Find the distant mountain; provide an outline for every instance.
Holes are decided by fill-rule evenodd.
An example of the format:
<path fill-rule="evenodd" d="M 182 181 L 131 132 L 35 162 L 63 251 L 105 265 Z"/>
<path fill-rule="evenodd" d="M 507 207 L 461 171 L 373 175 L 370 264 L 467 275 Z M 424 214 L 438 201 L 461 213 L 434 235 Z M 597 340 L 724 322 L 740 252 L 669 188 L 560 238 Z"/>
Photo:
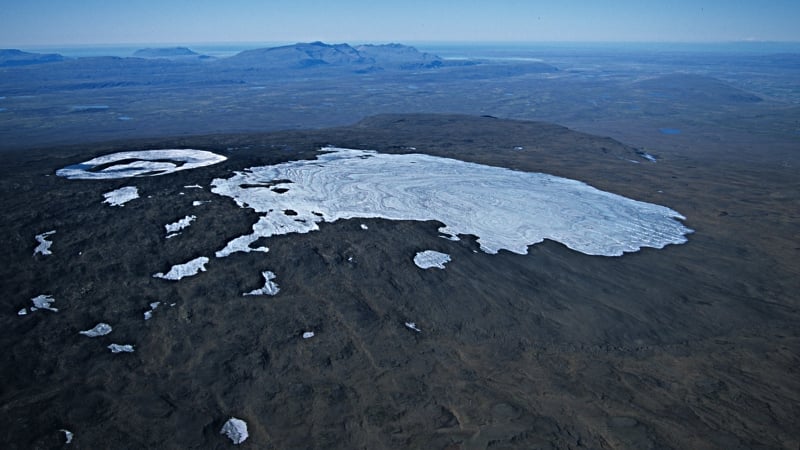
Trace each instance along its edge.
<path fill-rule="evenodd" d="M 376 45 L 362 45 L 355 48 L 362 55 L 380 62 L 381 65 L 388 66 L 395 66 L 402 69 L 434 68 L 443 66 L 443 60 L 438 56 L 422 52 L 413 47 L 400 44 L 394 44 Z"/>
<path fill-rule="evenodd" d="M 372 74 L 375 78 L 404 80 L 410 84 L 428 82 L 508 78 L 557 71 L 555 67 L 539 62 L 512 62 L 485 60 L 446 60 L 409 46 L 399 44 L 351 46 L 347 44 L 332 45 L 319 42 L 314 42 L 245 51 L 231 57 L 218 59 L 199 54 L 185 47 L 159 48 L 144 48 L 135 52 L 133 57 L 101 56 L 67 58 L 60 55 L 43 55 L 12 50 L 0 50 L 0 66 L 3 70 L 0 79 L 0 91 L 23 94 L 115 88 L 144 88 L 174 86 L 193 88 L 212 86 L 251 85 L 260 86 L 268 80 L 322 79 L 333 78 L 356 79 L 363 74 Z M 39 66 L 45 62 L 53 63 L 45 66 Z"/>
<path fill-rule="evenodd" d="M 343 66 L 366 65 L 375 62 L 365 58 L 355 49 L 347 44 L 328 45 L 318 41 L 311 43 L 302 43 L 278 47 L 257 49 L 245 51 L 226 59 L 224 62 L 235 65 L 251 65 L 274 68 L 278 67 L 299 69 L 320 66 Z"/>
<path fill-rule="evenodd" d="M 17 49 L 0 49 L 0 67 L 5 67 L 31 65 L 63 61 L 65 57 L 59 54 L 45 54 L 25 52 Z"/>
<path fill-rule="evenodd" d="M 148 48 L 140 49 L 134 52 L 133 56 L 139 58 L 153 58 L 176 59 L 209 59 L 211 57 L 197 53 L 186 47 L 171 47 L 167 48 Z"/>
<path fill-rule="evenodd" d="M 226 64 L 234 66 L 246 66 L 276 69 L 343 68 L 359 72 L 392 69 L 405 69 L 432 68 L 440 66 L 442 62 L 439 57 L 421 52 L 412 47 L 398 44 L 378 45 L 362 45 L 355 48 L 347 44 L 326 44 L 322 42 L 311 42 L 271 48 L 256 49 L 242 52 L 225 60 Z"/>

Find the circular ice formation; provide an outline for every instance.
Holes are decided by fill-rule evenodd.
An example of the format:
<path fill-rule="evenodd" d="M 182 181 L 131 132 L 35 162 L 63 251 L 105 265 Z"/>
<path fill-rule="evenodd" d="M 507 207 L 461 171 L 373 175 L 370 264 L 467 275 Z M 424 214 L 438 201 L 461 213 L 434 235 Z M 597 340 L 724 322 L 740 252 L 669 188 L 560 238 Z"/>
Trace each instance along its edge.
<path fill-rule="evenodd" d="M 70 179 L 111 179 L 132 177 L 155 176 L 212 165 L 225 161 L 227 157 L 207 151 L 191 149 L 163 149 L 161 150 L 149 150 L 120 152 L 102 156 L 57 170 L 56 175 Z"/>
<path fill-rule="evenodd" d="M 461 234 L 476 235 L 483 252 L 496 253 L 502 249 L 525 255 L 528 246 L 549 238 L 588 255 L 618 256 L 645 247 L 662 248 L 666 245 L 686 243 L 685 235 L 693 232 L 678 220 L 685 218 L 668 207 L 638 201 L 597 189 L 582 182 L 541 173 L 524 172 L 421 154 L 393 155 L 361 150 L 327 148 L 316 160 L 292 161 L 277 165 L 251 168 L 226 179 L 214 179 L 212 192 L 233 198 L 241 207 L 249 207 L 262 214 L 251 234 L 236 238 L 217 254 L 224 256 L 251 244 L 261 237 L 315 231 L 318 223 L 353 218 L 383 218 L 393 220 L 436 220 L 446 225 L 438 231 L 451 237 Z"/>

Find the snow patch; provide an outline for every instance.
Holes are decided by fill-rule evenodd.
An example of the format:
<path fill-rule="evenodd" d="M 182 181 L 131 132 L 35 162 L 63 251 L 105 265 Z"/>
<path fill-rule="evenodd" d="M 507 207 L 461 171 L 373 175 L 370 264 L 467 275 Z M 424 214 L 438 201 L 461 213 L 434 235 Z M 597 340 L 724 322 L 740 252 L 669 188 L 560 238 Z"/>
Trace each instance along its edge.
<path fill-rule="evenodd" d="M 59 431 L 64 433 L 65 437 L 65 444 L 69 444 L 72 443 L 72 442 L 74 435 L 71 431 L 64 429 L 60 429 Z"/>
<path fill-rule="evenodd" d="M 166 274 L 162 273 L 156 273 L 152 277 L 176 281 L 186 277 L 195 275 L 201 271 L 206 271 L 205 264 L 207 264 L 210 259 L 206 257 L 198 257 L 186 263 L 174 265 Z"/>
<path fill-rule="evenodd" d="M 451 257 L 447 254 L 430 250 L 419 252 L 414 256 L 414 263 L 419 267 L 423 269 L 436 268 L 443 269 L 445 268 L 445 264 L 451 261 Z"/>
<path fill-rule="evenodd" d="M 113 353 L 130 353 L 134 352 L 134 346 L 129 344 L 122 345 L 116 344 L 110 344 L 110 345 L 106 347 Z"/>
<path fill-rule="evenodd" d="M 39 244 L 34 250 L 34 255 L 39 254 L 46 255 L 50 255 L 53 253 L 49 250 L 53 242 L 46 239 L 49 236 L 56 233 L 55 229 L 41 234 L 36 235 L 35 238 Z"/>
<path fill-rule="evenodd" d="M 231 417 L 223 426 L 220 433 L 225 435 L 236 445 L 240 444 L 246 440 L 249 436 L 246 422 L 240 419 L 233 417 Z"/>
<path fill-rule="evenodd" d="M 147 311 L 144 312 L 144 320 L 148 320 L 152 318 L 152 316 L 153 312 L 157 309 L 161 302 L 157 301 L 155 302 L 151 302 L 149 305 L 151 309 Z"/>
<path fill-rule="evenodd" d="M 309 339 L 315 336 L 315 334 L 313 331 L 303 332 L 302 337 L 304 339 Z"/>
<path fill-rule="evenodd" d="M 108 334 L 112 331 L 112 327 L 106 323 L 99 323 L 90 330 L 80 331 L 79 334 L 84 335 L 90 337 L 94 337 L 103 336 Z"/>
<path fill-rule="evenodd" d="M 52 295 L 40 295 L 31 299 L 34 306 L 29 309 L 33 312 L 39 309 L 49 310 L 55 312 L 59 310 L 51 306 L 55 301 Z"/>
<path fill-rule="evenodd" d="M 652 162 L 657 162 L 657 158 L 654 156 L 646 152 L 638 152 L 639 156 L 640 156 L 645 159 Z"/>
<path fill-rule="evenodd" d="M 280 290 L 277 284 L 272 281 L 276 277 L 274 273 L 270 271 L 266 271 L 261 273 L 265 279 L 265 283 L 264 287 L 243 294 L 244 296 L 267 295 L 273 296 L 277 294 Z"/>
<path fill-rule="evenodd" d="M 250 245 L 265 235 L 272 235 L 277 228 L 284 228 L 287 226 L 281 223 L 275 224 L 269 219 L 262 217 L 252 226 L 253 233 L 235 238 L 227 243 L 224 248 L 216 252 L 215 255 L 218 258 L 226 257 L 235 252 L 244 252 L 248 253 L 253 251 L 266 253 L 270 250 L 264 246 L 253 249 Z M 289 222 L 288 216 L 281 213 L 279 216 L 286 218 L 282 222 Z"/>
<path fill-rule="evenodd" d="M 168 235 L 176 233 L 190 226 L 193 221 L 196 220 L 196 216 L 192 215 L 188 215 L 183 218 L 173 223 L 165 225 L 166 231 Z"/>
<path fill-rule="evenodd" d="M 112 206 L 119 206 L 121 207 L 126 203 L 134 199 L 139 198 L 139 195 L 137 187 L 128 186 L 103 194 L 105 199 L 103 203 L 107 203 Z"/>
<path fill-rule="evenodd" d="M 412 330 L 416 332 L 421 332 L 421 329 L 418 328 L 415 322 L 405 322 L 404 324 L 407 328 Z"/>

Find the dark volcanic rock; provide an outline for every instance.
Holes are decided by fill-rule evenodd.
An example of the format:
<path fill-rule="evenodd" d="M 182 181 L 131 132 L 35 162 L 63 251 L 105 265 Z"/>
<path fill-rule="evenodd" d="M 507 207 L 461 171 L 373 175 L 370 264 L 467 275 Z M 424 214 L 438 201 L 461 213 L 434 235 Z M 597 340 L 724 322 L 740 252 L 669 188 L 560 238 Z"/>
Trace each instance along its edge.
<path fill-rule="evenodd" d="M 218 431 L 231 415 L 247 421 L 250 438 L 242 445 L 263 448 L 798 448 L 799 435 L 800 287 L 796 239 L 797 175 L 774 164 L 744 164 L 709 156 L 660 150 L 658 164 L 634 164 L 636 148 L 551 124 L 448 115 L 382 115 L 346 127 L 261 134 L 202 136 L 143 140 L 4 153 L 0 173 L 2 243 L 0 338 L 0 413 L 4 449 L 53 448 L 64 442 L 60 428 L 73 431 L 75 448 L 229 448 L 231 443 Z M 248 167 L 313 158 L 324 144 L 397 153 L 418 152 L 526 171 L 539 171 L 581 180 L 604 190 L 677 209 L 695 231 L 687 243 L 610 258 L 584 255 L 549 240 L 530 247 L 527 255 L 481 253 L 473 235 L 454 242 L 438 237 L 440 223 L 367 219 L 322 223 L 319 231 L 261 240 L 270 251 L 212 257 L 228 240 L 249 232 L 258 215 L 208 191 L 211 180 Z M 54 176 L 54 170 L 109 152 L 142 148 L 198 148 L 225 154 L 230 159 L 217 165 L 158 177 L 97 181 L 68 180 Z M 210 257 L 206 272 L 174 283 L 151 275 L 200 256 Z M 421 270 L 412 263 L 416 251 L 441 250 L 453 258 L 444 270 Z M 141 196 L 120 208 L 101 204 L 104 192 L 135 185 Z M 58 310 L 16 315 L 40 293 L 53 295 Z M 262 287 L 267 269 L 281 289 L 275 297 L 244 297 L 241 293 Z M 198 218 L 178 236 L 166 240 L 164 225 L 191 214 Z M 32 255 L 37 234 L 50 230 L 52 256 Z M 79 334 L 102 321 L 114 327 L 111 334 L 91 339 Z M 135 353 L 111 354 L 106 347 L 112 343 L 135 345 Z M 154 301 L 162 302 L 146 322 L 142 316 Z M 404 322 L 415 322 L 422 332 L 406 329 Z"/>

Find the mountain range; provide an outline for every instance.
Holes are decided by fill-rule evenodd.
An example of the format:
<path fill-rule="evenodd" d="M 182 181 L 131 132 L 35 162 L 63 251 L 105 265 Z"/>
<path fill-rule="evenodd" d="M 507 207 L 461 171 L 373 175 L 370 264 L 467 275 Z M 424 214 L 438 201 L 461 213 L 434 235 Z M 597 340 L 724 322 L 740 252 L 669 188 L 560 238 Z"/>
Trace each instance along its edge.
<path fill-rule="evenodd" d="M 65 57 L 59 54 L 46 54 L 26 52 L 16 49 L 0 49 L 0 67 L 7 67 L 31 65 L 64 61 Z"/>
<path fill-rule="evenodd" d="M 207 59 L 212 59 L 210 56 L 197 53 L 186 47 L 157 47 L 155 48 L 148 48 L 140 49 L 134 52 L 133 57 L 140 58 L 144 58 L 187 59 L 198 59 L 202 60 Z"/>
<path fill-rule="evenodd" d="M 0 67 L 31 65 L 69 61 L 73 62 L 72 67 L 85 67 L 95 71 L 122 66 L 142 67 L 142 60 L 148 60 L 159 65 L 165 61 L 177 63 L 208 62 L 217 70 L 233 69 L 238 70 L 269 70 L 273 73 L 288 71 L 294 72 L 300 70 L 311 73 L 329 74 L 334 73 L 369 73 L 381 71 L 391 71 L 428 70 L 448 67 L 499 66 L 497 62 L 474 60 L 447 60 L 407 45 L 397 44 L 371 45 L 328 44 L 321 42 L 312 42 L 243 51 L 231 57 L 217 58 L 200 54 L 186 47 L 145 48 L 135 51 L 131 57 L 100 57 L 68 58 L 59 54 L 42 54 L 25 52 L 14 49 L 0 50 Z M 525 65 L 528 72 L 553 72 L 559 69 L 545 63 L 532 62 Z"/>
<path fill-rule="evenodd" d="M 322 67 L 329 68 L 349 68 L 364 72 L 388 69 L 428 69 L 442 67 L 445 63 L 440 57 L 422 52 L 413 47 L 398 44 L 376 45 L 362 45 L 355 47 L 345 44 L 327 44 L 320 42 L 311 42 L 271 48 L 256 49 L 242 52 L 225 60 L 224 64 L 237 66 L 266 67 L 279 67 L 287 69 L 302 69 Z"/>

